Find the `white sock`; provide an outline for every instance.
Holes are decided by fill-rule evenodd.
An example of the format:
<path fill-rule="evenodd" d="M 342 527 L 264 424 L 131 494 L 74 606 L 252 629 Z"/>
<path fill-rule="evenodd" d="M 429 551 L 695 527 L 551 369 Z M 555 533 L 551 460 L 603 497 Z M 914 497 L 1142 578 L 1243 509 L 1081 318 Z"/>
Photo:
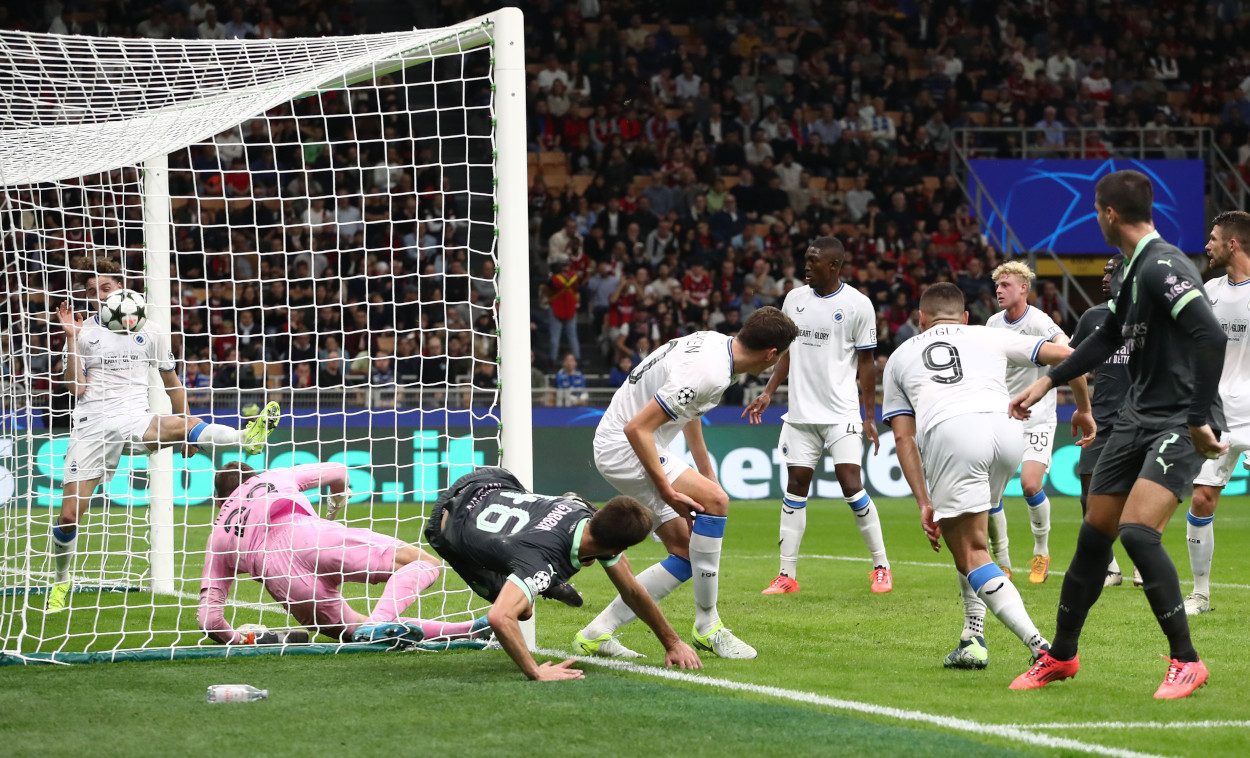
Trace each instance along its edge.
<path fill-rule="evenodd" d="M 1110 573 L 1122 573 L 1118 563 L 1116 558 L 1113 556 L 1107 570 Z"/>
<path fill-rule="evenodd" d="M 1210 573 L 1214 549 L 1213 517 L 1197 517 L 1190 511 L 1187 515 L 1187 538 L 1191 569 L 1194 577 L 1194 591 L 1210 597 Z"/>
<path fill-rule="evenodd" d="M 1046 642 L 1029 616 L 1018 591 L 994 563 L 988 563 L 971 571 L 968 576 L 969 583 L 995 616 L 1014 633 L 1036 654 Z"/>
<path fill-rule="evenodd" d="M 60 584 L 69 580 L 69 569 L 75 553 L 77 529 L 65 530 L 58 526 L 53 528 L 51 536 L 51 544 L 55 567 L 55 583 Z"/>
<path fill-rule="evenodd" d="M 984 636 L 984 620 L 986 612 L 986 605 L 972 589 L 966 576 L 957 572 L 965 613 L 964 627 L 961 633 L 961 640 L 966 640 L 976 636 Z"/>
<path fill-rule="evenodd" d="M 1034 555 L 1049 555 L 1048 544 L 1048 537 L 1050 530 L 1050 519 L 1051 503 L 1043 490 L 1025 498 L 1028 506 L 1028 511 L 1035 544 Z"/>
<path fill-rule="evenodd" d="M 238 446 L 243 444 L 245 437 L 244 431 L 220 424 L 206 423 L 196 424 L 188 436 L 188 441 L 199 447 L 211 448 L 219 446 Z"/>
<path fill-rule="evenodd" d="M 690 562 L 673 554 L 653 565 L 637 575 L 637 579 L 657 604 L 690 577 Z M 613 634 L 621 627 L 636 619 L 635 615 L 618 595 L 581 633 L 586 639 L 594 639 L 605 634 Z"/>
<path fill-rule="evenodd" d="M 845 500 L 853 512 L 856 524 L 869 551 L 873 561 L 874 568 L 879 567 L 890 568 L 883 540 L 879 514 L 867 491 L 862 490 L 857 493 L 846 497 Z"/>
<path fill-rule="evenodd" d="M 807 497 L 786 493 L 783 498 L 780 522 L 780 574 L 797 579 L 797 562 L 806 525 L 806 511 Z"/>
<path fill-rule="evenodd" d="M 990 550 L 996 563 L 1007 568 L 1011 568 L 1009 552 L 1009 541 L 1006 515 L 1001 499 L 997 506 L 989 510 L 988 533 Z"/>
<path fill-rule="evenodd" d="M 718 574 L 726 517 L 698 514 L 695 519 L 693 530 L 690 540 L 690 558 L 693 575 L 693 592 L 696 606 L 695 629 L 698 634 L 705 634 L 720 621 L 717 609 L 719 579 Z"/>

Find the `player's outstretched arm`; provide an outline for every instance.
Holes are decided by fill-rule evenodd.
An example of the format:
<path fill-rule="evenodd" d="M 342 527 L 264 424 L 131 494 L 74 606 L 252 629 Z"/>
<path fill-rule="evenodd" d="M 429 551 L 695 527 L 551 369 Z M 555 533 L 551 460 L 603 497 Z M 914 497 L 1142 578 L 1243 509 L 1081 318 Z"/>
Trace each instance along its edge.
<path fill-rule="evenodd" d="M 584 678 L 583 671 L 570 667 L 576 661 L 570 658 L 557 665 L 548 662 L 538 665 L 529 652 L 519 625 L 520 621 L 532 616 L 532 604 L 524 592 L 513 582 L 505 582 L 498 596 L 487 615 L 488 621 L 499 643 L 527 677 L 535 681 L 553 681 Z"/>
<path fill-rule="evenodd" d="M 159 371 L 162 383 L 171 403 L 172 412 L 177 415 L 187 415 L 186 390 L 175 371 L 169 371 Z"/>
<path fill-rule="evenodd" d="M 772 396 L 782 383 L 787 379 L 790 359 L 790 354 L 787 350 L 782 356 L 774 369 L 769 381 L 762 393 L 745 408 L 741 417 L 747 417 L 750 424 L 760 424 L 762 420 L 762 414 L 770 406 Z"/>
<path fill-rule="evenodd" d="M 702 663 L 693 649 L 680 639 L 660 610 L 652 597 L 634 576 L 626 558 L 622 555 L 614 565 L 605 567 L 606 573 L 619 592 L 622 600 L 653 632 L 666 650 L 665 662 L 667 666 L 688 669 L 702 668 Z"/>
<path fill-rule="evenodd" d="M 876 425 L 876 385 L 877 373 L 875 357 L 875 350 L 871 349 L 857 350 L 857 371 L 860 402 L 864 420 L 864 434 L 874 447 L 874 456 L 879 453 L 880 443 L 878 431 Z"/>
<path fill-rule="evenodd" d="M 913 415 L 899 414 L 889 419 L 895 435 L 896 453 L 905 478 L 913 493 L 920 511 L 922 528 L 935 552 L 940 550 L 940 528 L 933 518 L 933 507 L 924 476 L 921 458 L 916 441 L 916 423 Z"/>
<path fill-rule="evenodd" d="M 74 313 L 71 308 L 68 299 L 60 304 L 57 309 L 58 320 L 66 336 L 66 344 L 63 379 L 69 385 L 76 396 L 81 396 L 86 388 L 86 378 L 81 369 L 81 362 L 78 353 L 78 335 L 82 325 L 82 317 Z"/>
<path fill-rule="evenodd" d="M 623 431 L 640 463 L 656 487 L 662 499 L 676 510 L 689 518 L 693 518 L 693 512 L 701 512 L 705 509 L 693 499 L 675 490 L 664 473 L 654 436 L 655 430 L 672 419 L 653 397 L 637 415 L 626 424 Z"/>
<path fill-rule="evenodd" d="M 1093 441 L 1097 432 L 1097 425 L 1093 417 L 1087 376 L 1083 375 L 1073 379 L 1069 384 L 1077 408 L 1071 419 L 1071 434 L 1078 439 L 1076 444 L 1080 447 L 1084 447 Z"/>
<path fill-rule="evenodd" d="M 1179 309 L 1173 311 L 1173 318 L 1189 335 L 1193 342 L 1191 365 L 1194 384 L 1187 420 L 1195 450 L 1209 459 L 1217 458 L 1228 451 L 1230 444 L 1219 440 L 1210 426 L 1210 409 L 1218 394 L 1218 386 L 1225 360 L 1227 337 L 1206 298 L 1200 295 L 1180 304 Z"/>

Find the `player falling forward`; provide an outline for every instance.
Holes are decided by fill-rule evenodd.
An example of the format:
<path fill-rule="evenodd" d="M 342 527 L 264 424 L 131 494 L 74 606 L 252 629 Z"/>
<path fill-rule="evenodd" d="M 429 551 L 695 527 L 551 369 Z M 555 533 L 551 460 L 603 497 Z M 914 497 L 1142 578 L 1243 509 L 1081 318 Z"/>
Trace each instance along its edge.
<path fill-rule="evenodd" d="M 64 377 L 77 398 L 69 444 L 64 461 L 62 502 L 56 525 L 52 530 L 51 545 L 55 566 L 55 581 L 49 593 L 46 609 L 49 613 L 65 610 L 71 588 L 69 569 L 75 552 L 78 521 L 87 509 L 97 485 L 113 476 L 122 454 L 143 455 L 176 444 L 208 448 L 241 446 L 249 454 L 259 453 L 279 418 L 279 404 L 270 402 L 242 431 L 220 424 L 207 423 L 187 413 L 186 393 L 177 375 L 169 337 L 149 320 L 134 334 L 116 333 L 103 326 L 97 314 L 86 320 L 74 313 L 68 300 L 59 305 L 56 313 L 66 337 Z M 97 312 L 101 302 L 124 286 L 120 264 L 102 257 L 79 267 L 87 271 L 82 282 L 88 302 Z M 149 367 L 156 367 L 172 406 L 172 414 L 153 414 L 148 401 Z"/>
<path fill-rule="evenodd" d="M 1034 545 L 1029 577 L 1030 583 L 1044 583 L 1048 575 L 1050 562 L 1048 542 L 1051 506 L 1044 489 L 1045 476 L 1050 467 L 1056 431 L 1057 393 L 1053 390 L 1043 399 L 1023 426 L 1025 449 L 1020 474 L 1021 485 L 1027 505 Z M 986 326 L 1005 329 L 1027 336 L 1043 338 L 1065 346 L 1070 341 L 1048 314 L 1028 304 L 1027 298 L 1035 273 L 1020 261 L 1011 261 L 997 267 L 993 273 L 998 303 L 1003 309 L 989 318 Z M 995 559 L 1007 574 L 1011 576 L 1006 513 L 1000 501 L 991 511 L 989 535 Z M 1021 392 L 1035 381 L 1045 370 L 1034 364 L 1009 365 L 1007 369 L 1007 389 L 1012 396 Z M 1071 383 L 1074 396 L 1081 413 L 1090 413 L 1084 376 Z"/>
<path fill-rule="evenodd" d="M 774 307 L 762 307 L 749 316 L 736 338 L 713 332 L 699 332 L 670 341 L 634 370 L 616 394 L 595 433 L 594 460 L 601 475 L 620 493 L 637 499 L 653 513 L 653 529 L 670 553 L 668 557 L 639 574 L 638 581 L 658 603 L 692 577 L 695 604 L 694 643 L 697 649 L 710 651 L 723 658 L 751 659 L 757 652 L 722 624 L 717 610 L 718 576 L 723 536 L 727 520 L 728 497 L 714 477 L 701 426 L 701 416 L 718 404 L 724 391 L 743 372 L 756 376 L 777 363 L 796 337 L 797 329 L 789 317 Z M 620 596 L 574 637 L 576 647 L 584 652 L 602 656 L 641 657 L 612 636 L 635 615 Z M 679 431 L 683 432 L 697 472 L 668 448 Z"/>
<path fill-rule="evenodd" d="M 1015 689 L 1037 688 L 1075 675 L 1079 669 L 1078 642 L 1088 611 L 1100 596 L 1117 532 L 1143 581 L 1143 590 L 1170 646 L 1168 671 L 1154 698 L 1171 699 L 1186 697 L 1207 681 L 1208 672 L 1193 646 L 1176 569 L 1161 543 L 1161 533 L 1207 458 L 1217 458 L 1228 451 L 1215 429 L 1226 429 L 1218 393 L 1227 340 L 1204 293 L 1199 272 L 1181 251 L 1161 239 L 1152 222 L 1153 189 L 1149 178 L 1137 171 L 1117 171 L 1101 178 L 1094 191 L 1098 222 L 1108 244 L 1121 250 L 1128 260 L 1123 284 L 1114 300 L 1107 324 L 1082 343 L 1072 355 L 1012 401 L 1012 414 L 1021 417 L 1052 388 L 1099 366 L 1128 340 L 1132 341 L 1129 369 L 1133 382 L 1114 430 L 1095 466 L 1086 513 L 1078 537 L 1075 553 L 1061 587 L 1053 647 L 1011 685 Z"/>
<path fill-rule="evenodd" d="M 703 666 L 695 652 L 678 637 L 648 593 L 633 576 L 623 551 L 647 538 L 653 520 L 647 509 L 631 497 L 615 497 L 598 510 L 576 496 L 554 497 L 529 493 L 510 471 L 500 468 L 482 468 L 462 478 L 440 495 L 424 531 L 428 542 L 477 594 L 493 602 L 487 618 L 501 646 L 531 680 L 557 680 L 582 678 L 584 672 L 570 667 L 574 660 L 537 665 L 528 650 L 518 623 L 531 617 L 535 597 L 554 584 L 563 584 L 582 568 L 599 561 L 627 606 L 648 624 L 666 649 L 666 665 L 695 669 Z"/>
<path fill-rule="evenodd" d="M 873 444 L 875 455 L 880 446 L 875 421 L 876 368 L 874 358 L 876 343 L 876 314 L 868 297 L 840 282 L 839 273 L 846 255 L 842 243 L 832 236 L 815 239 L 805 253 L 807 285 L 789 292 L 782 309 L 796 324 L 799 335 L 788 352 L 783 355 L 763 393 L 742 412 L 754 424 L 760 423 L 776 389 L 789 377 L 789 406 L 779 440 L 788 478 L 780 519 L 780 572 L 762 594 L 798 593 L 797 562 L 806 524 L 806 509 L 814 471 L 828 450 L 832 454 L 836 476 L 873 561 L 869 587 L 875 594 L 892 590 L 892 578 L 877 510 L 862 483 L 863 435 Z"/>
<path fill-rule="evenodd" d="M 1247 328 L 1250 323 L 1250 255 L 1246 247 L 1250 242 L 1250 214 L 1242 211 L 1231 211 L 1218 215 L 1214 220 L 1206 250 L 1212 266 L 1226 269 L 1225 275 L 1206 282 L 1205 288 L 1214 313 L 1227 337 L 1223 371 L 1219 384 L 1219 392 L 1228 426 L 1229 450 L 1217 459 L 1206 461 L 1194 483 L 1194 491 L 1187 519 L 1187 538 L 1190 564 L 1194 580 L 1194 591 L 1185 599 L 1185 609 L 1190 616 L 1210 611 L 1210 573 L 1214 549 L 1213 522 L 1222 489 L 1228 482 L 1241 454 L 1250 449 L 1250 365 Z"/>
<path fill-rule="evenodd" d="M 940 549 L 939 537 L 945 541 L 956 565 L 965 608 L 965 623 L 959 647 L 945 659 L 947 668 L 984 668 L 989 662 L 982 629 L 986 607 L 1022 640 L 1036 659 L 1044 653 L 1048 645 L 1030 618 L 1015 586 L 990 556 L 987 546 L 988 513 L 1019 466 L 1024 446 L 1020 423 L 1007 415 L 1008 394 L 1004 380 L 1007 364 L 1057 363 L 1072 351 L 1047 339 L 1016 334 L 1009 330 L 968 325 L 963 292 L 951 283 L 938 283 L 928 288 L 920 299 L 921 333 L 899 346 L 889 359 L 884 374 L 883 417 L 893 426 L 900 465 L 921 511 L 921 523 L 935 551 Z M 1082 445 L 1094 436 L 1091 419 L 1083 429 Z"/>
<path fill-rule="evenodd" d="M 1081 489 L 1080 500 L 1083 514 L 1087 511 L 1089 484 L 1096 464 L 1111 435 L 1131 381 L 1128 366 L 1131 343 L 1126 343 L 1096 369 L 1091 395 L 1091 406 L 1098 433 L 1093 441 L 1081 449 L 1078 466 Z M 1112 314 L 1106 302 L 1087 309 L 1078 322 L 1070 343 L 1073 350 L 1100 329 L 1107 327 L 1107 319 Z M 1110 301 L 1119 289 L 1120 281 L 1112 281 L 1124 272 L 1116 270 L 1123 264 L 1124 256 L 1118 253 L 1109 259 L 1105 265 L 1101 286 L 1103 296 Z M 1113 554 L 1104 582 L 1104 586 L 1117 586 L 1123 583 L 1122 572 Z"/>
<path fill-rule="evenodd" d="M 352 528 L 320 517 L 303 491 L 312 488 L 328 487 L 331 510 L 336 512 L 349 498 L 347 467 L 337 463 L 308 464 L 262 472 L 235 461 L 216 474 L 214 483 L 218 513 L 207 542 L 197 619 L 201 628 L 215 640 L 228 644 L 283 641 L 279 638 L 255 640 L 233 629 L 224 614 L 228 593 L 239 573 L 258 581 L 304 628 L 340 641 L 377 641 L 397 638 L 408 642 L 481 636 L 489 627 L 484 619 L 449 624 L 400 616 L 440 575 L 440 561 L 419 548 L 366 529 Z M 386 583 L 381 595 L 368 616 L 351 608 L 340 592 L 343 582 Z"/>

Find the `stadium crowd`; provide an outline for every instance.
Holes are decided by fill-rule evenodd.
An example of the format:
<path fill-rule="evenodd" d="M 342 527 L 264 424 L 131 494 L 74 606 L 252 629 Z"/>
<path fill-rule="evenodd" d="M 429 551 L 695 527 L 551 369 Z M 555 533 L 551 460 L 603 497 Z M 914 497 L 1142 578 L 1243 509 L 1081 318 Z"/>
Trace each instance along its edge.
<path fill-rule="evenodd" d="M 1151 157 L 1186 157 L 1193 148 L 1193 126 L 1214 127 L 1219 148 L 1236 167 L 1250 163 L 1250 54 L 1237 1 L 1139 4 L 1091 1 L 930 3 L 871 0 L 726 3 L 539 0 L 525 5 L 530 95 L 528 125 L 535 379 L 565 402 L 586 402 L 584 369 L 614 386 L 663 342 L 697 329 L 733 333 L 755 308 L 779 302 L 803 281 L 802 252 L 813 236 L 836 234 L 849 250 L 842 278 L 877 304 L 880 359 L 918 329 L 916 304 L 925 285 L 952 280 L 965 292 L 973 319 L 983 323 L 997 308 L 989 275 L 1002 256 L 983 238 L 950 165 L 954 129 L 983 125 L 1018 129 L 974 135 L 967 147 L 981 157 L 1102 157 L 1142 149 L 1141 134 L 1115 129 L 1145 127 Z M 176 274 L 181 287 L 173 337 L 187 386 L 226 389 L 422 385 L 434 393 L 387 400 L 402 404 L 487 402 L 496 385 L 493 265 L 470 240 L 476 221 L 464 183 L 453 180 L 415 121 L 399 118 L 397 102 L 350 102 L 329 94 L 274 111 L 171 158 L 171 193 L 200 203 L 175 203 Z M 346 34 L 382 29 L 372 4 L 305 0 L 123 2 L 52 0 L 0 7 L 0 27 L 69 34 L 215 39 Z M 5 242 L 38 257 L 47 291 L 68 291 L 56 272 L 91 239 L 128 250 L 127 269 L 142 268 L 137 200 L 108 229 L 90 228 L 73 214 L 49 214 Z M 448 0 L 386 18 L 389 24 L 452 24 L 494 8 L 477 0 Z M 1068 332 L 1075 326 L 1053 282 L 1041 282 L 1031 297 Z M 47 357 L 31 376 L 56 376 L 59 333 L 29 336 Z M 49 209 L 66 200 L 27 193 Z M 107 204 L 84 195 L 81 206 Z M 725 400 L 741 403 L 741 386 Z"/>

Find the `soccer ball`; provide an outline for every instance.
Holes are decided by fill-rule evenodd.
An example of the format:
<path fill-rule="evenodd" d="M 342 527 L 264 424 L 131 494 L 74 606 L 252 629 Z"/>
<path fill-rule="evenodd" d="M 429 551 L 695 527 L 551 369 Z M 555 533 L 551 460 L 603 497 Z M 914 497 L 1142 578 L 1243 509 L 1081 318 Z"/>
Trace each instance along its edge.
<path fill-rule="evenodd" d="M 146 304 L 142 295 L 132 290 L 123 289 L 109 295 L 101 306 L 99 316 L 101 322 L 109 329 L 114 332 L 124 334 L 138 332 L 146 322 Z"/>

